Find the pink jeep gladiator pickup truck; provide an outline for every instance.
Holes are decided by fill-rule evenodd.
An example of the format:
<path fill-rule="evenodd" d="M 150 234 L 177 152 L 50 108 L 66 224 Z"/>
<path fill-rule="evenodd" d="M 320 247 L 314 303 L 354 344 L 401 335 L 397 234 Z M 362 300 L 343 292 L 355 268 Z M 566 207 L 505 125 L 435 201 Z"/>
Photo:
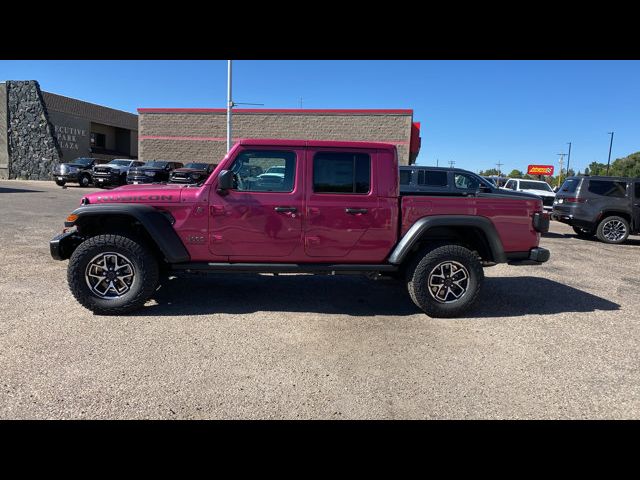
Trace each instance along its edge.
<path fill-rule="evenodd" d="M 427 314 L 436 317 L 455 317 L 469 308 L 477 298 L 484 278 L 483 267 L 507 262 L 511 264 L 541 264 L 549 259 L 549 251 L 539 247 L 540 233 L 548 231 L 549 221 L 538 196 L 501 191 L 471 172 L 455 169 L 432 174 L 436 188 L 401 192 L 396 146 L 384 143 L 292 140 L 239 140 L 206 179 L 195 185 L 131 185 L 83 196 L 79 207 L 66 218 L 64 232 L 50 241 L 51 255 L 58 260 L 68 259 L 68 283 L 75 298 L 88 309 L 98 314 L 119 314 L 143 307 L 165 276 L 197 272 L 287 272 L 388 275 L 405 279 L 411 300 Z"/>

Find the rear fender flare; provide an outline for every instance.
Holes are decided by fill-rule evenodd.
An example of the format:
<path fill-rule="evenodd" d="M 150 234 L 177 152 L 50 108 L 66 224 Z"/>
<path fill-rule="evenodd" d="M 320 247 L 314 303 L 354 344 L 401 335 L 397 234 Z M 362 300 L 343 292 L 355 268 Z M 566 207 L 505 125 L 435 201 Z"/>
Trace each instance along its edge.
<path fill-rule="evenodd" d="M 494 263 L 505 263 L 507 260 L 502 243 L 495 227 L 488 218 L 479 216 L 455 215 L 438 215 L 434 216 L 423 217 L 416 221 L 398 243 L 388 258 L 389 263 L 398 265 L 403 263 L 410 253 L 413 247 L 422 237 L 428 233 L 429 229 L 436 227 L 469 227 L 476 228 L 483 232 L 487 241 Z"/>

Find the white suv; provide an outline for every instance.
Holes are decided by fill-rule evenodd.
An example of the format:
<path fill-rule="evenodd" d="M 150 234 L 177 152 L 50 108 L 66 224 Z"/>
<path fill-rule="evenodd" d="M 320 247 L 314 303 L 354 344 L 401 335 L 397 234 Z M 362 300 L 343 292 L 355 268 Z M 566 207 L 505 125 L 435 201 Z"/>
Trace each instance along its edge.
<path fill-rule="evenodd" d="M 534 180 L 520 179 L 509 179 L 503 188 L 505 189 L 522 192 L 535 194 L 542 198 L 544 210 L 552 211 L 553 207 L 553 203 L 555 198 L 555 194 L 547 182 Z"/>

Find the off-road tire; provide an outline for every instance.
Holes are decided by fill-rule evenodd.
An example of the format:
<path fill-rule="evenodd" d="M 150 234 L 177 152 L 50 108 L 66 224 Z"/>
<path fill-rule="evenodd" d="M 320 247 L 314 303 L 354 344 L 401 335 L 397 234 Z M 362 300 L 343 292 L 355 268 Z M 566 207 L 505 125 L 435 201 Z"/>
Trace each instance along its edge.
<path fill-rule="evenodd" d="M 79 245 L 71 256 L 68 267 L 67 278 L 71 292 L 80 304 L 96 314 L 107 315 L 114 315 L 126 313 L 141 308 L 156 290 L 159 280 L 159 271 L 158 262 L 149 249 L 140 243 L 132 239 L 121 235 L 107 234 L 89 238 Z M 133 281 L 128 292 L 118 298 L 108 299 L 102 298 L 93 293 L 87 283 L 85 276 L 86 269 L 89 262 L 98 255 L 107 252 L 114 252 L 122 255 L 130 261 L 134 268 L 135 272 Z"/>
<path fill-rule="evenodd" d="M 61 180 L 55 179 L 56 186 L 57 185 L 62 187 L 65 186 L 66 182 L 65 180 Z"/>
<path fill-rule="evenodd" d="M 408 292 L 413 302 L 429 316 L 439 318 L 449 318 L 459 316 L 471 307 L 478 298 L 484 278 L 484 274 L 482 266 L 477 256 L 470 250 L 459 245 L 451 244 L 428 247 L 416 255 L 408 266 L 406 279 Z M 439 265 L 448 261 L 452 261 L 462 265 L 468 273 L 468 282 L 466 291 L 460 298 L 449 303 L 440 303 L 430 294 L 428 283 L 431 272 Z"/>
<path fill-rule="evenodd" d="M 78 182 L 80 187 L 84 187 L 85 188 L 89 186 L 91 182 L 91 179 L 89 175 L 85 173 L 86 174 L 80 174 L 78 178 Z"/>
<path fill-rule="evenodd" d="M 629 235 L 630 230 L 629 223 L 625 218 L 617 216 L 610 216 L 603 219 L 599 224 L 596 231 L 597 238 L 604 243 L 613 244 L 620 244 L 625 242 Z M 613 225 L 620 226 L 625 230 L 619 237 L 613 239 L 610 230 Z"/>
<path fill-rule="evenodd" d="M 577 236 L 581 238 L 589 238 L 593 237 L 596 233 L 596 229 L 588 229 L 574 226 L 572 227 Z"/>

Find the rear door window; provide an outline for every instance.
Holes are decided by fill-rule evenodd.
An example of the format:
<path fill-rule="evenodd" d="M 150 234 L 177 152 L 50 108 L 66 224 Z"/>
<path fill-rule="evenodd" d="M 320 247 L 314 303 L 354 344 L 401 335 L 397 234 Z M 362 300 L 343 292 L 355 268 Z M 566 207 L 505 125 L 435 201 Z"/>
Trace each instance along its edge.
<path fill-rule="evenodd" d="M 446 171 L 426 170 L 418 170 L 418 185 L 425 186 L 446 187 L 448 184 Z"/>
<path fill-rule="evenodd" d="M 626 182 L 607 180 L 590 180 L 589 182 L 588 191 L 595 194 L 604 196 L 622 198 L 626 197 Z"/>
<path fill-rule="evenodd" d="M 318 193 L 337 193 L 368 194 L 371 188 L 371 164 L 370 155 L 363 153 L 329 152 L 317 152 L 313 160 L 313 192 Z"/>
<path fill-rule="evenodd" d="M 411 177 L 412 171 L 410 170 L 400 170 L 400 185 L 410 185 L 411 181 Z"/>

